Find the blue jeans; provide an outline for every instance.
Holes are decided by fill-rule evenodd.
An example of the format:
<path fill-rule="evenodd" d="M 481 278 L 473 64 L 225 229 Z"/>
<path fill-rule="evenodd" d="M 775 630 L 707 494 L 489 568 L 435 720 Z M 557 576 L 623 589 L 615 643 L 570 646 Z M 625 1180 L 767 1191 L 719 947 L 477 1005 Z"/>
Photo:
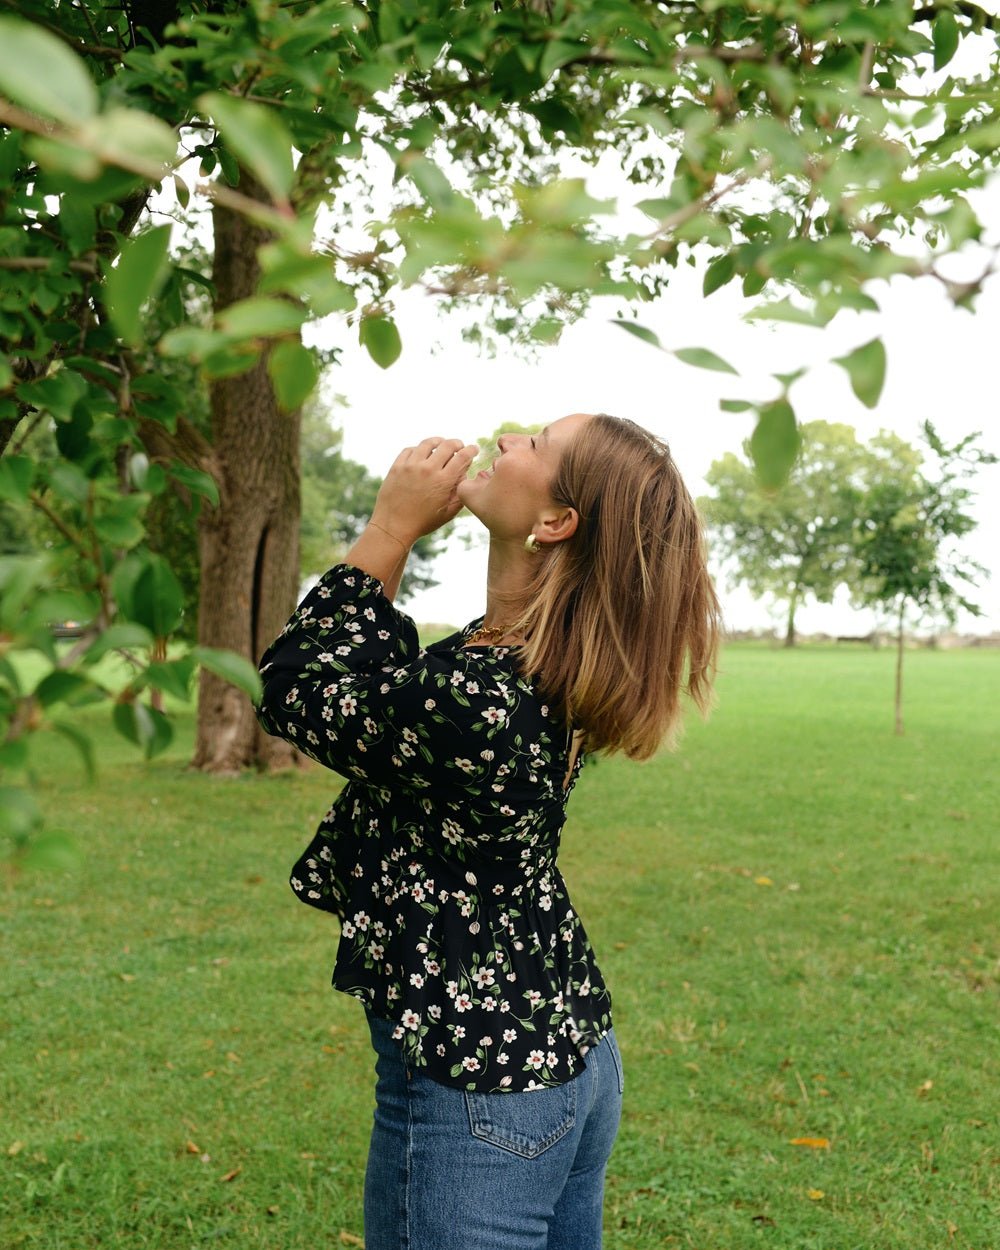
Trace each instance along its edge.
<path fill-rule="evenodd" d="M 377 1059 L 376 1108 L 365 1182 L 364 1218 L 366 1250 L 600 1250 L 605 1169 L 619 1125 L 623 1085 L 620 1055 L 612 1031 L 587 1054 L 585 1070 L 563 1086 L 536 1091 L 493 1094 L 468 1093 L 442 1084 L 405 1065 L 400 1047 L 391 1037 L 394 1026 L 369 1014 L 369 1024 Z"/>

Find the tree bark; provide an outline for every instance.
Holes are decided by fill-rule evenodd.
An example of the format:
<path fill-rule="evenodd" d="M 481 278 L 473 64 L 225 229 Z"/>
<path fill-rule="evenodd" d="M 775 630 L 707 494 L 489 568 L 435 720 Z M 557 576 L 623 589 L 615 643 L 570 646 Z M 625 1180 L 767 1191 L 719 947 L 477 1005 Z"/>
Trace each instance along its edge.
<path fill-rule="evenodd" d="M 897 636 L 897 657 L 895 681 L 895 700 L 894 704 L 895 720 L 895 735 L 900 736 L 904 735 L 904 726 L 902 712 L 902 690 L 903 674 L 905 598 L 901 598 L 899 609 Z"/>
<path fill-rule="evenodd" d="M 789 607 L 784 645 L 787 649 L 796 646 L 795 615 L 798 604 L 799 594 L 797 586 L 792 592 L 789 603 Z"/>
<path fill-rule="evenodd" d="M 228 649 L 255 662 L 294 609 L 297 599 L 299 566 L 300 471 L 299 462 L 300 414 L 280 412 L 268 374 L 266 354 L 246 373 L 213 381 L 210 387 L 211 435 L 220 499 L 218 508 L 202 510 L 199 541 L 201 570 L 198 639 L 201 645 Z M 292 766 L 299 757 L 292 747 L 261 732 L 246 694 L 204 669 L 200 676 L 196 747 L 192 766 L 216 774 L 233 774 L 250 766 L 273 769 Z M 213 210 L 215 245 L 213 269 L 217 311 L 255 293 L 259 274 L 257 250 L 269 237 L 266 231 L 216 203 Z M 240 192 L 264 199 L 259 187 L 244 172 Z"/>

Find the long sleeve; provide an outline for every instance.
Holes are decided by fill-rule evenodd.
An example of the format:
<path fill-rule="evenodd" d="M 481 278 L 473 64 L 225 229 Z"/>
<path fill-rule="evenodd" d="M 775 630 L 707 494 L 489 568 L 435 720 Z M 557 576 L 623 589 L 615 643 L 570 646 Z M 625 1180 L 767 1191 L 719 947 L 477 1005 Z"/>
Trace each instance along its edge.
<path fill-rule="evenodd" d="M 257 714 L 265 731 L 286 739 L 323 765 L 361 782 L 420 791 L 442 783 L 471 801 L 484 794 L 496 801 L 490 785 L 499 764 L 510 752 L 512 723 L 529 688 L 506 671 L 498 675 L 484 653 L 459 647 L 439 652 L 421 650 L 413 621 L 384 598 L 380 582 L 352 566 L 341 565 L 329 571 L 306 597 L 277 640 L 268 648 L 259 665 L 265 689 Z M 539 717 L 534 699 L 528 700 L 532 725 L 524 725 L 527 734 Z"/>

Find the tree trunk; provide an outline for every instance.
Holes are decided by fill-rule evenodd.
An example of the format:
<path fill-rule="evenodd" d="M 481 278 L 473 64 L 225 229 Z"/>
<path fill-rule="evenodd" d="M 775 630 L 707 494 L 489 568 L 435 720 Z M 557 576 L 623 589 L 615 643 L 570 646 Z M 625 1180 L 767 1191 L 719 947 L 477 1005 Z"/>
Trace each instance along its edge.
<path fill-rule="evenodd" d="M 299 568 L 300 471 L 299 464 L 300 415 L 279 411 L 263 356 L 249 372 L 211 382 L 211 436 L 220 496 L 218 508 L 202 508 L 200 527 L 200 596 L 198 640 L 201 645 L 228 649 L 255 662 L 294 609 L 297 599 Z M 204 669 L 200 675 L 196 748 L 192 766 L 213 773 L 232 774 L 252 765 L 272 769 L 291 766 L 299 757 L 292 747 L 261 732 L 246 694 Z M 213 210 L 215 245 L 213 268 L 217 310 L 255 293 L 259 273 L 257 250 L 270 236 L 260 227 L 216 204 Z M 258 186 L 244 172 L 240 192 L 264 199 Z"/>
<path fill-rule="evenodd" d="M 784 645 L 787 649 L 796 646 L 795 615 L 799 598 L 799 592 L 797 587 L 792 592 L 789 603 L 789 607 Z"/>
<path fill-rule="evenodd" d="M 904 624 L 905 598 L 901 598 L 899 609 L 897 637 L 897 657 L 895 681 L 895 700 L 894 704 L 895 718 L 895 734 L 901 737 L 904 733 L 904 726 L 902 712 L 902 691 L 904 644 Z"/>

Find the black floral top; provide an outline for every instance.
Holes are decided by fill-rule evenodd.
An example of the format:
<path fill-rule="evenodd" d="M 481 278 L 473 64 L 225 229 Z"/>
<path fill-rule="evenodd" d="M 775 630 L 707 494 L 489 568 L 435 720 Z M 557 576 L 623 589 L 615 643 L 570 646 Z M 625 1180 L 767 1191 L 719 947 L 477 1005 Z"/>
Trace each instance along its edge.
<path fill-rule="evenodd" d="M 261 661 L 264 692 L 258 715 L 263 727 L 349 779 L 293 871 L 291 885 L 302 900 L 340 916 L 341 936 L 332 984 L 364 1001 L 375 1015 L 394 1022 L 408 1061 L 442 1083 L 480 1092 L 520 1091 L 562 1084 L 583 1070 L 582 1056 L 611 1028 L 609 996 L 556 864 L 566 800 L 580 769 L 579 758 L 567 789 L 569 733 L 518 671 L 515 648 L 462 646 L 479 622 L 421 650 L 413 621 L 389 603 L 378 580 L 348 565 L 330 570 L 305 599 Z"/>

